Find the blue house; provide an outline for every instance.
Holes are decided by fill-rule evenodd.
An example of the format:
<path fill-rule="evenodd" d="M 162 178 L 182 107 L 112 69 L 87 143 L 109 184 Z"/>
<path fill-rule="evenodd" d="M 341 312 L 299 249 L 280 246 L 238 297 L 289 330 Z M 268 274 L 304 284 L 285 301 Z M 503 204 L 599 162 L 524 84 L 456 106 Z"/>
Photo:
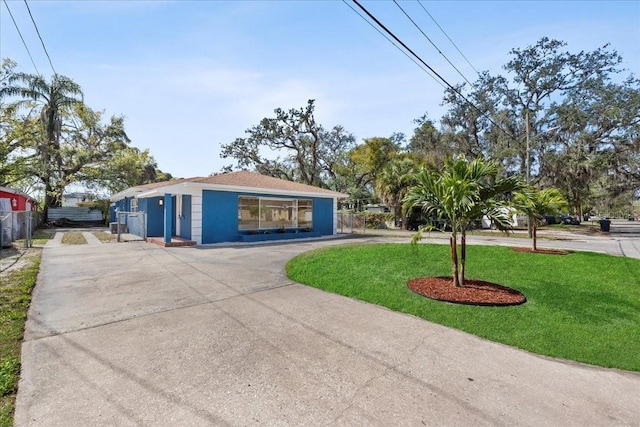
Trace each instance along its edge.
<path fill-rule="evenodd" d="M 131 212 L 121 216 L 127 224 L 128 232 L 168 246 L 183 244 L 204 244 L 224 242 L 273 240 L 323 236 L 337 234 L 337 200 L 347 198 L 346 194 L 245 171 L 239 171 L 207 177 L 196 177 L 143 185 L 129 188 L 112 196 L 112 221 L 116 221 L 116 212 Z"/>

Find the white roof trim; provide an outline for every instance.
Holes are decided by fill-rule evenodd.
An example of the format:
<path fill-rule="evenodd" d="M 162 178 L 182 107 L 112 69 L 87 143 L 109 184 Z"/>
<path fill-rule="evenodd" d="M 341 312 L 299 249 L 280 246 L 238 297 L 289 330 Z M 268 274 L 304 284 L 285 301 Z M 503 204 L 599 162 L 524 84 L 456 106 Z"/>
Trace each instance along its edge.
<path fill-rule="evenodd" d="M 115 194 L 111 196 L 109 200 L 112 202 L 115 202 L 123 199 L 129 197 L 133 196 L 138 193 L 140 193 L 144 190 L 138 189 L 135 188 L 137 187 L 132 187 Z"/>
<path fill-rule="evenodd" d="M 343 198 L 348 198 L 347 194 L 336 192 L 329 193 L 309 191 L 303 191 L 274 189 L 258 187 L 251 187 L 231 185 L 214 184 L 204 183 L 190 182 L 185 184 L 186 186 L 190 186 L 204 190 L 212 190 L 232 192 L 268 194 L 299 196 L 334 199 Z"/>
<path fill-rule="evenodd" d="M 158 197 L 167 194 L 191 194 L 184 188 L 195 188 L 201 190 L 207 190 L 248 193 L 266 194 L 296 196 L 336 199 L 347 198 L 349 195 L 337 192 L 327 193 L 308 191 L 292 191 L 276 189 L 216 184 L 191 182 L 185 182 L 183 183 L 163 186 L 148 190 L 132 188 L 123 191 L 112 196 L 109 200 L 113 202 L 129 197 L 142 198 Z"/>

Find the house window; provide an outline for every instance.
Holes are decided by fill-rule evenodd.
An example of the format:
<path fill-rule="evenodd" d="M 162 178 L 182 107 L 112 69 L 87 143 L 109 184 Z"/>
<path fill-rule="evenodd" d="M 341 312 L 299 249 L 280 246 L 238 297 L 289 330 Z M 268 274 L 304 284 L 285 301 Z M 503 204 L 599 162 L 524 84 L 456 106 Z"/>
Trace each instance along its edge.
<path fill-rule="evenodd" d="M 138 199 L 134 198 L 130 200 L 130 211 L 133 212 L 137 212 L 138 210 Z"/>
<path fill-rule="evenodd" d="M 313 221 L 312 213 L 313 209 L 313 204 L 312 200 L 305 200 L 281 198 L 238 196 L 238 230 L 249 230 L 287 228 L 312 227 Z"/>
<path fill-rule="evenodd" d="M 259 199 L 256 197 L 247 197 L 241 196 L 238 200 L 238 229 L 242 230 L 259 229 Z"/>
<path fill-rule="evenodd" d="M 297 200 L 297 215 L 298 227 L 307 227 L 311 228 L 313 224 L 313 204 L 312 200 Z"/>

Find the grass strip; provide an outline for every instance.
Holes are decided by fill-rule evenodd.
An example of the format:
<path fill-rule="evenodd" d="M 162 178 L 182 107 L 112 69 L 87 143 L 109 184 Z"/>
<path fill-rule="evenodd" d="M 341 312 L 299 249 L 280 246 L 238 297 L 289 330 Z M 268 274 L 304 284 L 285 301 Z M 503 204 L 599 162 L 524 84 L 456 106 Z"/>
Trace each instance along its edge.
<path fill-rule="evenodd" d="M 38 246 L 43 246 L 51 239 L 55 236 L 55 230 L 51 229 L 36 229 L 33 233 L 31 240 L 31 244 Z M 25 242 L 25 238 L 16 240 L 16 244 L 24 246 Z"/>
<path fill-rule="evenodd" d="M 87 242 L 85 238 L 81 232 L 65 232 L 62 239 L 62 244 L 73 245 L 87 244 Z"/>
<path fill-rule="evenodd" d="M 104 243 L 115 242 L 117 238 L 117 235 L 112 234 L 108 232 L 92 232 L 92 234 L 102 242 Z"/>
<path fill-rule="evenodd" d="M 24 267 L 9 272 L 0 276 L 0 427 L 12 426 L 15 401 L 20 373 L 20 354 L 27 312 L 31 299 L 31 291 L 35 285 L 40 263 L 40 254 L 29 258 L 29 263 Z M 35 251 L 39 249 L 30 249 Z"/>
<path fill-rule="evenodd" d="M 536 353 L 606 367 L 640 372 L 640 260 L 577 251 L 564 256 L 514 252 L 509 247 L 468 245 L 467 276 L 507 286 L 523 292 L 528 300 L 524 305 L 509 307 L 485 307 L 458 305 L 435 301 L 415 294 L 407 289 L 406 282 L 412 278 L 430 276 L 447 276 L 451 274 L 449 247 L 442 245 L 377 244 L 373 245 L 345 245 L 308 252 L 293 258 L 286 266 L 288 277 L 298 282 L 409 314 L 437 323 L 463 330 L 481 337 Z"/>

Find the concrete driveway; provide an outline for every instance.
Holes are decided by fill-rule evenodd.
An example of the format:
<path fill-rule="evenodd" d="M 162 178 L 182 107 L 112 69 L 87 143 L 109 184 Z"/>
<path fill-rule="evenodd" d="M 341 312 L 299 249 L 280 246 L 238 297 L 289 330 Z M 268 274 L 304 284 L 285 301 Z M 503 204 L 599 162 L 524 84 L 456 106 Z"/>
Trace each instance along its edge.
<path fill-rule="evenodd" d="M 593 367 L 538 356 L 392 311 L 293 283 L 285 277 L 283 268 L 288 258 L 312 248 L 350 242 L 336 240 L 261 246 L 193 248 L 163 248 L 142 242 L 45 248 L 23 344 L 23 364 L 15 418 L 16 426 L 75 426 L 344 425 L 576 425 L 638 425 L 640 421 L 640 374 Z"/>

